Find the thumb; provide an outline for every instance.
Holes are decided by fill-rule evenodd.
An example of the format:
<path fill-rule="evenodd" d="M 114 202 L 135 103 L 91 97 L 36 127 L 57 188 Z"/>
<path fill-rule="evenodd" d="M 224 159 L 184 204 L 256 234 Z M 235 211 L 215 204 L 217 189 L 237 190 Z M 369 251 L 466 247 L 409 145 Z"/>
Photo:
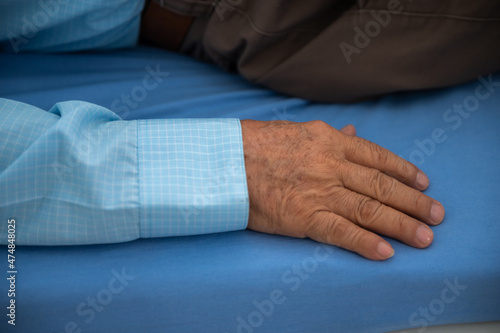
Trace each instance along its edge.
<path fill-rule="evenodd" d="M 355 127 L 351 124 L 344 126 L 340 131 L 345 134 L 351 136 L 356 136 L 356 131 Z"/>

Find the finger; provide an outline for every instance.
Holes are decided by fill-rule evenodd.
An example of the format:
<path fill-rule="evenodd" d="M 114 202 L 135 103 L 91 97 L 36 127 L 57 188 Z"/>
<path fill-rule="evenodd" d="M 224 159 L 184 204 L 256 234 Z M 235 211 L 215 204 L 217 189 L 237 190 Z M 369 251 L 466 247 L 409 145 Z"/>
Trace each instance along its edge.
<path fill-rule="evenodd" d="M 414 165 L 386 149 L 383 148 L 376 144 L 358 137 L 348 137 L 349 141 L 348 148 L 345 153 L 346 159 L 352 162 L 376 169 L 399 180 L 407 185 L 420 190 L 425 190 L 429 184 L 429 180 L 425 174 Z"/>
<path fill-rule="evenodd" d="M 443 206 L 437 201 L 418 191 L 375 169 L 368 168 L 357 164 L 350 163 L 340 168 L 339 173 L 342 181 L 345 187 L 355 192 L 361 193 L 397 210 L 408 214 L 424 222 L 435 225 L 441 223 L 445 214 Z"/>
<path fill-rule="evenodd" d="M 379 236 L 360 227 L 340 216 L 331 212 L 325 211 L 319 211 L 314 214 L 306 232 L 306 236 L 319 242 L 335 245 L 357 253 L 369 259 L 376 260 L 384 260 L 392 257 L 394 251 L 388 242 Z"/>
<path fill-rule="evenodd" d="M 355 127 L 351 124 L 344 126 L 340 131 L 344 134 L 351 136 L 356 136 L 356 131 Z"/>
<path fill-rule="evenodd" d="M 398 240 L 413 247 L 422 248 L 429 246 L 432 242 L 433 238 L 433 232 L 427 225 L 403 213 L 385 205 L 376 200 L 358 193 L 351 191 L 347 189 L 339 188 L 334 196 L 337 198 L 335 207 L 331 207 L 333 212 L 355 223 L 361 227 L 378 234 L 384 235 Z"/>

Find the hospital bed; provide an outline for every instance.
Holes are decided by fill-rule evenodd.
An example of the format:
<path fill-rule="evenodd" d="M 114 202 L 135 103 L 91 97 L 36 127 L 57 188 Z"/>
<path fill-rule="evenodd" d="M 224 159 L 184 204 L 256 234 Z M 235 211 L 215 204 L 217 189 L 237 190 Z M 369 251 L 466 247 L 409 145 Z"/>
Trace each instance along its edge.
<path fill-rule="evenodd" d="M 486 75 L 459 86 L 429 91 L 397 93 L 374 100 L 345 105 L 316 103 L 281 95 L 247 82 L 240 77 L 184 56 L 150 48 L 140 47 L 134 49 L 102 53 L 46 54 L 0 54 L 0 97 L 21 101 L 47 110 L 61 100 L 83 100 L 109 108 L 125 119 L 154 118 L 233 117 L 242 119 L 306 121 L 320 119 L 337 128 L 353 123 L 360 135 L 415 163 L 430 177 L 431 184 L 426 193 L 443 203 L 447 213 L 443 224 L 432 228 L 435 234 L 434 243 L 427 249 L 416 249 L 389 238 L 396 255 L 384 262 L 369 261 L 349 251 L 308 240 L 262 234 L 248 230 L 208 235 L 138 240 L 126 243 L 88 246 L 17 247 L 16 326 L 7 324 L 7 248 L 2 246 L 0 332 L 344 332 L 482 332 L 500 332 L 500 74 Z M 147 97 L 128 105 L 120 97 L 141 84 L 149 66 L 171 73 L 155 89 L 147 91 Z M 455 105 L 460 105 L 464 113 L 454 112 Z"/>

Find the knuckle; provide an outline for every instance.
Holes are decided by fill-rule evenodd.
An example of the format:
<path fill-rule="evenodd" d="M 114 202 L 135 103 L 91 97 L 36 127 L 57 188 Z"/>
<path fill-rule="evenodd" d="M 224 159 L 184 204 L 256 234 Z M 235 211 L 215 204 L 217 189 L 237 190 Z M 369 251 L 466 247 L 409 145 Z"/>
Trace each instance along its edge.
<path fill-rule="evenodd" d="M 397 169 L 400 175 L 402 175 L 405 179 L 409 179 L 413 180 L 416 176 L 418 171 L 416 167 L 410 163 L 403 159 L 400 159 L 398 165 Z"/>
<path fill-rule="evenodd" d="M 330 125 L 325 122 L 321 120 L 314 120 L 309 122 L 310 126 L 315 130 L 319 132 L 329 131 L 333 128 Z"/>
<path fill-rule="evenodd" d="M 309 220 L 308 219 L 305 226 L 304 235 L 307 237 L 313 238 L 315 234 L 317 234 L 321 232 L 320 227 L 322 223 L 320 219 L 316 216 L 312 216 Z"/>
<path fill-rule="evenodd" d="M 382 147 L 376 144 L 372 143 L 371 145 L 371 149 L 374 161 L 379 165 L 384 165 L 388 162 L 389 156 L 388 151 Z"/>
<path fill-rule="evenodd" d="M 430 198 L 423 194 L 419 192 L 415 191 L 415 194 L 413 202 L 414 202 L 414 207 L 417 207 L 418 210 L 423 210 L 425 209 L 430 210 L 432 205 L 433 199 Z"/>
<path fill-rule="evenodd" d="M 389 177 L 378 171 L 375 171 L 371 179 L 371 185 L 378 199 L 382 201 L 388 201 L 393 194 L 395 189 L 396 184 L 394 179 Z"/>
<path fill-rule="evenodd" d="M 348 232 L 349 228 L 349 224 L 344 222 L 338 215 L 329 212 L 321 211 L 317 211 L 312 215 L 307 224 L 305 235 L 311 238 L 315 238 L 319 237 L 329 244 L 339 245 L 345 236 Z"/>
<path fill-rule="evenodd" d="M 309 122 L 311 123 L 310 124 L 314 126 L 323 127 L 328 125 L 323 121 L 321 120 L 313 120 Z"/>
<path fill-rule="evenodd" d="M 339 244 L 341 240 L 345 238 L 349 233 L 350 226 L 346 223 L 342 221 L 337 217 L 336 217 L 326 223 L 326 233 L 328 242 L 334 244 Z"/>
<path fill-rule="evenodd" d="M 402 214 L 397 214 L 397 217 L 395 218 L 393 228 L 394 228 L 397 235 L 405 235 L 408 225 L 407 216 L 401 213 Z"/>
<path fill-rule="evenodd" d="M 346 234 L 347 228 L 346 224 L 342 223 L 338 218 L 333 218 L 327 225 L 327 233 L 332 236 L 339 236 L 341 237 Z"/>
<path fill-rule="evenodd" d="M 337 175 L 336 181 L 339 182 L 337 185 L 344 186 L 344 181 L 349 178 L 352 174 L 354 169 L 353 164 L 347 161 L 341 156 L 332 152 L 328 155 L 330 164 L 330 173 Z"/>
<path fill-rule="evenodd" d="M 359 203 L 356 211 L 357 215 L 357 219 L 359 223 L 368 226 L 375 222 L 377 218 L 380 213 L 381 208 L 381 204 L 377 201 L 371 198 L 363 198 Z"/>
<path fill-rule="evenodd" d="M 363 237 L 362 229 L 360 228 L 351 228 L 347 233 L 345 237 L 347 241 L 347 248 L 351 250 L 352 250 L 356 249 L 357 245 L 363 243 L 362 239 Z"/>

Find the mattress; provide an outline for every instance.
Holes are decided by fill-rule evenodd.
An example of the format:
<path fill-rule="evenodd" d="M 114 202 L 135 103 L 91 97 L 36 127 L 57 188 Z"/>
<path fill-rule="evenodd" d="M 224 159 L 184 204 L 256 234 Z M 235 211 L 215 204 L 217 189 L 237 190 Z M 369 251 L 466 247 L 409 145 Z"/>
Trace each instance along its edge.
<path fill-rule="evenodd" d="M 240 77 L 184 56 L 150 48 L 140 48 L 102 53 L 44 54 L 0 54 L 0 96 L 31 104 L 47 110 L 59 101 L 82 100 L 109 108 L 125 119 L 156 118 L 236 117 L 242 119 L 306 121 L 320 119 L 337 128 L 353 123 L 359 135 L 395 152 L 419 166 L 430 178 L 431 184 L 426 193 L 443 203 L 447 213 L 443 223 L 432 228 L 435 235 L 433 244 L 427 249 L 415 249 L 388 238 L 396 253 L 393 258 L 382 262 L 369 261 L 349 251 L 308 240 L 262 234 L 248 230 L 209 235 L 136 240 L 128 243 L 86 246 L 17 247 L 15 253 L 18 272 L 15 286 L 16 326 L 7 324 L 9 282 L 8 277 L 7 246 L 2 246 L 0 297 L 2 309 L 0 332 L 383 332 L 448 324 L 500 321 L 500 74 L 484 75 L 463 85 L 437 90 L 394 94 L 374 100 L 352 104 L 321 104 L 281 95 L 247 82 Z M 165 73 L 158 86 L 141 95 L 135 94 L 151 68 Z"/>

